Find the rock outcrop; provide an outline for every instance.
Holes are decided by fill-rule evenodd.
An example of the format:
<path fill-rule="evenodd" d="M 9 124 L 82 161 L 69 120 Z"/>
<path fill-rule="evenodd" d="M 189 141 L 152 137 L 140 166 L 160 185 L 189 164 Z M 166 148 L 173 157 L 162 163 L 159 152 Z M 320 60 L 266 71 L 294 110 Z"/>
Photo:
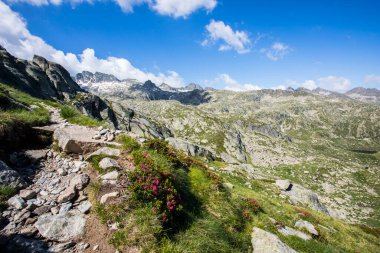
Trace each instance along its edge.
<path fill-rule="evenodd" d="M 0 81 L 5 84 L 12 86 L 36 97 L 48 99 L 54 98 L 59 99 L 69 98 L 75 96 L 76 92 L 82 91 L 79 85 L 73 81 L 69 73 L 59 64 L 48 61 L 44 58 L 39 56 L 34 56 L 32 61 L 23 60 L 15 57 L 8 53 L 4 48 L 0 46 Z"/>
<path fill-rule="evenodd" d="M 18 189 L 22 188 L 26 186 L 26 182 L 24 180 L 17 171 L 13 170 L 9 167 L 2 161 L 0 159 L 0 186 L 9 186 Z"/>
<path fill-rule="evenodd" d="M 253 249 L 253 253 L 297 253 L 297 252 L 284 243 L 275 235 L 259 228 L 255 227 L 254 226 L 251 236 L 252 237 L 251 241 Z"/>
<path fill-rule="evenodd" d="M 168 141 L 170 145 L 177 149 L 183 150 L 187 155 L 194 156 L 202 156 L 212 160 L 216 159 L 216 157 L 215 153 L 210 150 L 206 148 L 189 142 L 182 140 L 174 138 L 167 138 L 166 140 Z"/>

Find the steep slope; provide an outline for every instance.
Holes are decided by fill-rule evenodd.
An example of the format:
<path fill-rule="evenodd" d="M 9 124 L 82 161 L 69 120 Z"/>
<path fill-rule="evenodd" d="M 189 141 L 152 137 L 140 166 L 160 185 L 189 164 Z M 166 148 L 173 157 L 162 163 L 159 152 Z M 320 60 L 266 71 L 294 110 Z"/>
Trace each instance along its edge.
<path fill-rule="evenodd" d="M 60 99 L 72 97 L 78 92 L 83 90 L 74 82 L 67 71 L 60 65 L 49 61 L 39 56 L 34 56 L 32 61 L 28 61 L 16 58 L 7 52 L 4 48 L 0 46 L 0 80 L 2 83 L 10 85 L 18 89 L 28 93 L 36 97 L 46 99 L 55 98 Z"/>

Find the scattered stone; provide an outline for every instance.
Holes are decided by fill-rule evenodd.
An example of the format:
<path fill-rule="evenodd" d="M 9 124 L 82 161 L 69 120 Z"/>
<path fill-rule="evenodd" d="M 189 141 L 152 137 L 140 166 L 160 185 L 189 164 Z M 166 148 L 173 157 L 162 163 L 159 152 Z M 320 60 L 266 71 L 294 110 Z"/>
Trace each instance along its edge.
<path fill-rule="evenodd" d="M 291 236 L 296 236 L 304 240 L 310 240 L 311 238 L 310 236 L 304 233 L 299 231 L 286 226 L 281 228 L 278 231 L 282 234 L 286 236 L 293 235 Z"/>
<path fill-rule="evenodd" d="M 88 184 L 90 180 L 89 176 L 86 174 L 80 174 L 82 175 L 77 175 L 71 179 L 69 188 L 71 188 L 75 190 L 83 190 Z"/>
<path fill-rule="evenodd" d="M 45 214 L 39 217 L 35 225 L 41 235 L 47 239 L 62 242 L 74 240 L 80 237 L 84 234 L 85 230 L 85 226 L 86 220 L 83 214 L 78 213 L 73 211 L 70 211 L 64 214 L 53 215 L 49 214 Z"/>
<path fill-rule="evenodd" d="M 67 243 L 62 243 L 54 245 L 53 246 L 49 248 L 49 252 L 56 253 L 60 253 L 65 251 L 66 250 L 75 246 L 75 243 L 73 242 L 65 242 Z"/>
<path fill-rule="evenodd" d="M 99 166 L 104 170 L 111 168 L 115 168 L 114 167 L 118 168 L 119 166 L 117 161 L 111 158 L 105 157 L 107 158 L 104 158 L 99 162 Z"/>
<path fill-rule="evenodd" d="M 101 176 L 100 178 L 103 180 L 116 180 L 118 178 L 119 174 L 117 171 L 114 171 L 110 172 L 106 174 Z"/>
<path fill-rule="evenodd" d="M 9 205 L 15 207 L 13 208 L 19 209 L 19 210 L 24 208 L 25 206 L 26 208 L 26 204 L 25 202 L 20 196 L 16 195 L 12 197 L 8 200 L 8 203 Z"/>
<path fill-rule="evenodd" d="M 228 182 L 227 183 L 223 183 L 223 186 L 228 189 L 233 189 L 234 187 L 234 185 Z"/>
<path fill-rule="evenodd" d="M 57 171 L 58 175 L 62 176 L 66 176 L 67 175 L 67 171 L 61 168 L 60 167 Z"/>
<path fill-rule="evenodd" d="M 22 190 L 19 192 L 19 196 L 25 200 L 28 200 L 33 198 L 37 195 L 37 191 L 33 190 L 29 190 L 25 189 L 26 190 Z"/>
<path fill-rule="evenodd" d="M 53 215 L 55 215 L 59 213 L 59 208 L 57 207 L 52 207 L 50 210 Z"/>
<path fill-rule="evenodd" d="M 72 203 L 69 202 L 67 203 L 62 204 L 62 205 L 59 211 L 59 214 L 64 214 L 68 212 L 72 207 L 73 206 Z"/>
<path fill-rule="evenodd" d="M 318 231 L 315 229 L 314 225 L 307 221 L 303 220 L 300 220 L 295 223 L 295 227 L 299 228 L 300 229 L 305 229 L 311 234 L 317 236 L 319 235 Z"/>
<path fill-rule="evenodd" d="M 277 236 L 273 234 L 256 227 L 254 227 L 251 236 L 251 241 L 253 249 L 253 253 L 296 253 L 298 252 L 294 250 L 280 240 Z"/>
<path fill-rule="evenodd" d="M 25 235 L 23 236 L 31 237 L 37 234 L 38 230 L 33 226 L 25 226 L 27 227 L 23 227 L 20 231 L 20 234 Z"/>
<path fill-rule="evenodd" d="M 77 207 L 80 212 L 85 214 L 86 212 L 87 214 L 90 210 L 92 206 L 91 202 L 89 201 L 85 201 L 83 202 Z"/>
<path fill-rule="evenodd" d="M 99 126 L 98 129 L 98 131 L 101 131 L 105 128 L 103 126 Z"/>
<path fill-rule="evenodd" d="M 0 160 L 0 186 L 10 186 L 14 188 L 19 189 L 23 188 L 27 185 L 26 183 L 21 177 L 18 172 L 15 171 L 9 168 L 4 162 Z"/>
<path fill-rule="evenodd" d="M 113 198 L 115 198 L 119 196 L 119 192 L 113 192 L 106 194 L 101 197 L 100 202 L 101 204 L 105 204 L 106 203 L 108 199 Z"/>
<path fill-rule="evenodd" d="M 278 188 L 283 191 L 289 191 L 291 189 L 292 185 L 289 180 L 276 180 L 276 182 L 275 183 Z"/>
<path fill-rule="evenodd" d="M 23 222 L 24 221 L 31 216 L 31 212 L 25 209 L 24 208 L 21 212 L 17 213 L 14 217 L 14 222 L 19 223 Z"/>
<path fill-rule="evenodd" d="M 96 140 L 100 140 L 101 139 L 101 135 L 97 134 L 92 137 L 92 138 Z"/>
<path fill-rule="evenodd" d="M 43 206 L 36 208 L 33 212 L 34 214 L 39 215 L 39 216 L 44 214 L 50 211 L 52 207 L 50 206 Z"/>
<path fill-rule="evenodd" d="M 76 191 L 73 188 L 69 187 L 60 195 L 59 194 L 58 200 L 57 198 L 58 203 L 62 203 L 71 201 L 76 195 Z"/>
<path fill-rule="evenodd" d="M 93 251 L 98 251 L 99 249 L 99 245 L 95 245 L 93 248 Z"/>
<path fill-rule="evenodd" d="M 114 156 L 119 156 L 121 153 L 122 152 L 118 149 L 106 147 L 103 147 L 99 149 L 87 156 L 86 160 L 89 160 L 91 157 L 99 155 Z"/>

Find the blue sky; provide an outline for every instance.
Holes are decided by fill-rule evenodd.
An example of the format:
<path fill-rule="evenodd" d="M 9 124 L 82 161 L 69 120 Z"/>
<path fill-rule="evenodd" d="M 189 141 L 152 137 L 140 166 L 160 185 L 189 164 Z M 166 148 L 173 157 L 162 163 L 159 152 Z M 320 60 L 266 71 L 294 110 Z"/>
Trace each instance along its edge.
<path fill-rule="evenodd" d="M 72 73 L 84 70 L 109 72 L 121 78 L 151 79 L 156 82 L 166 82 L 174 86 L 181 86 L 191 81 L 206 86 L 239 90 L 266 88 L 283 88 L 289 86 L 314 88 L 318 86 L 338 91 L 344 91 L 356 86 L 380 88 L 380 1 L 327 0 L 311 1 L 281 0 L 240 1 L 218 0 L 124 0 L 113 1 L 52 0 L 11 0 L 0 3 L 0 16 L 11 17 L 12 22 L 0 21 L 0 43 L 17 56 L 31 58 L 34 53 L 42 55 L 63 65 Z"/>

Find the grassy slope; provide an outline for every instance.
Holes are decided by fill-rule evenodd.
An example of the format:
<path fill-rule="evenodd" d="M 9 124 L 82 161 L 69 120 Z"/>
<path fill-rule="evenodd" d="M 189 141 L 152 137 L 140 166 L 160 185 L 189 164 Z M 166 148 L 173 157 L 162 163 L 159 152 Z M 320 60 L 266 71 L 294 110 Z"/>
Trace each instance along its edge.
<path fill-rule="evenodd" d="M 110 220 L 119 222 L 119 228 L 110 242 L 120 249 L 131 249 L 130 247 L 142 247 L 143 252 L 247 252 L 251 250 L 250 241 L 250 234 L 254 225 L 276 234 L 286 243 L 299 252 L 377 252 L 380 246 L 380 235 L 378 230 L 346 224 L 343 222 L 305 208 L 292 206 L 279 197 L 279 193 L 270 180 L 251 180 L 252 189 L 246 187 L 246 177 L 232 176 L 220 173 L 215 174 L 202 167 L 208 165 L 198 161 L 193 164 L 188 171 L 172 165 L 169 155 L 144 148 L 142 149 L 157 161 L 157 167 L 168 169 L 175 173 L 181 189 L 186 191 L 189 197 L 185 198 L 184 209 L 185 217 L 176 228 L 171 229 L 161 225 L 147 203 L 133 204 L 127 198 L 117 204 L 105 205 L 95 204 L 98 217 L 105 223 Z M 294 237 L 286 237 L 277 232 L 276 226 L 268 218 L 273 218 L 279 222 L 293 228 L 296 221 L 302 219 L 310 221 L 320 233 L 320 237 L 307 241 Z M 96 203 L 96 195 L 102 188 L 100 184 L 94 184 L 93 189 L 93 199 Z M 223 181 L 232 183 L 235 187 L 231 189 L 227 189 L 219 185 Z M 128 153 L 139 147 L 133 146 L 124 156 L 129 157 Z M 223 166 L 223 163 L 215 163 L 211 166 Z M 130 196 L 131 192 L 125 191 L 126 196 Z M 254 198 L 254 207 L 250 204 Z M 128 149 L 128 144 L 123 147 Z M 187 208 L 185 202 L 189 202 Z"/>
<path fill-rule="evenodd" d="M 380 203 L 380 175 L 378 171 L 380 167 L 379 155 L 355 152 L 354 150 L 375 151 L 380 151 L 380 111 L 378 106 L 355 101 L 322 97 L 313 95 L 291 96 L 262 96 L 260 101 L 252 100 L 250 93 L 226 93 L 221 91 L 214 93 L 215 101 L 195 107 L 181 104 L 175 101 L 139 101 L 129 100 L 125 102 L 128 106 L 132 106 L 139 112 L 170 128 L 176 137 L 186 139 L 194 143 L 210 147 L 219 153 L 224 151 L 225 128 L 238 129 L 243 133 L 243 142 L 253 147 L 249 161 L 259 170 L 284 178 L 289 178 L 329 198 L 333 206 L 342 207 L 337 201 L 344 199 L 344 208 L 350 211 L 349 216 L 360 222 L 374 226 L 380 226 L 380 209 L 377 203 Z M 250 131 L 243 127 L 250 124 L 261 126 L 271 126 L 275 129 L 281 129 L 284 133 L 292 138 L 293 143 L 287 143 L 282 140 L 270 137 Z M 261 157 L 270 157 L 280 159 L 284 156 L 293 158 L 297 160 L 296 164 L 258 165 L 254 159 L 262 151 Z M 325 182 L 336 188 L 336 192 L 327 193 L 322 186 Z M 363 208 L 368 209 L 369 215 L 362 212 Z"/>

